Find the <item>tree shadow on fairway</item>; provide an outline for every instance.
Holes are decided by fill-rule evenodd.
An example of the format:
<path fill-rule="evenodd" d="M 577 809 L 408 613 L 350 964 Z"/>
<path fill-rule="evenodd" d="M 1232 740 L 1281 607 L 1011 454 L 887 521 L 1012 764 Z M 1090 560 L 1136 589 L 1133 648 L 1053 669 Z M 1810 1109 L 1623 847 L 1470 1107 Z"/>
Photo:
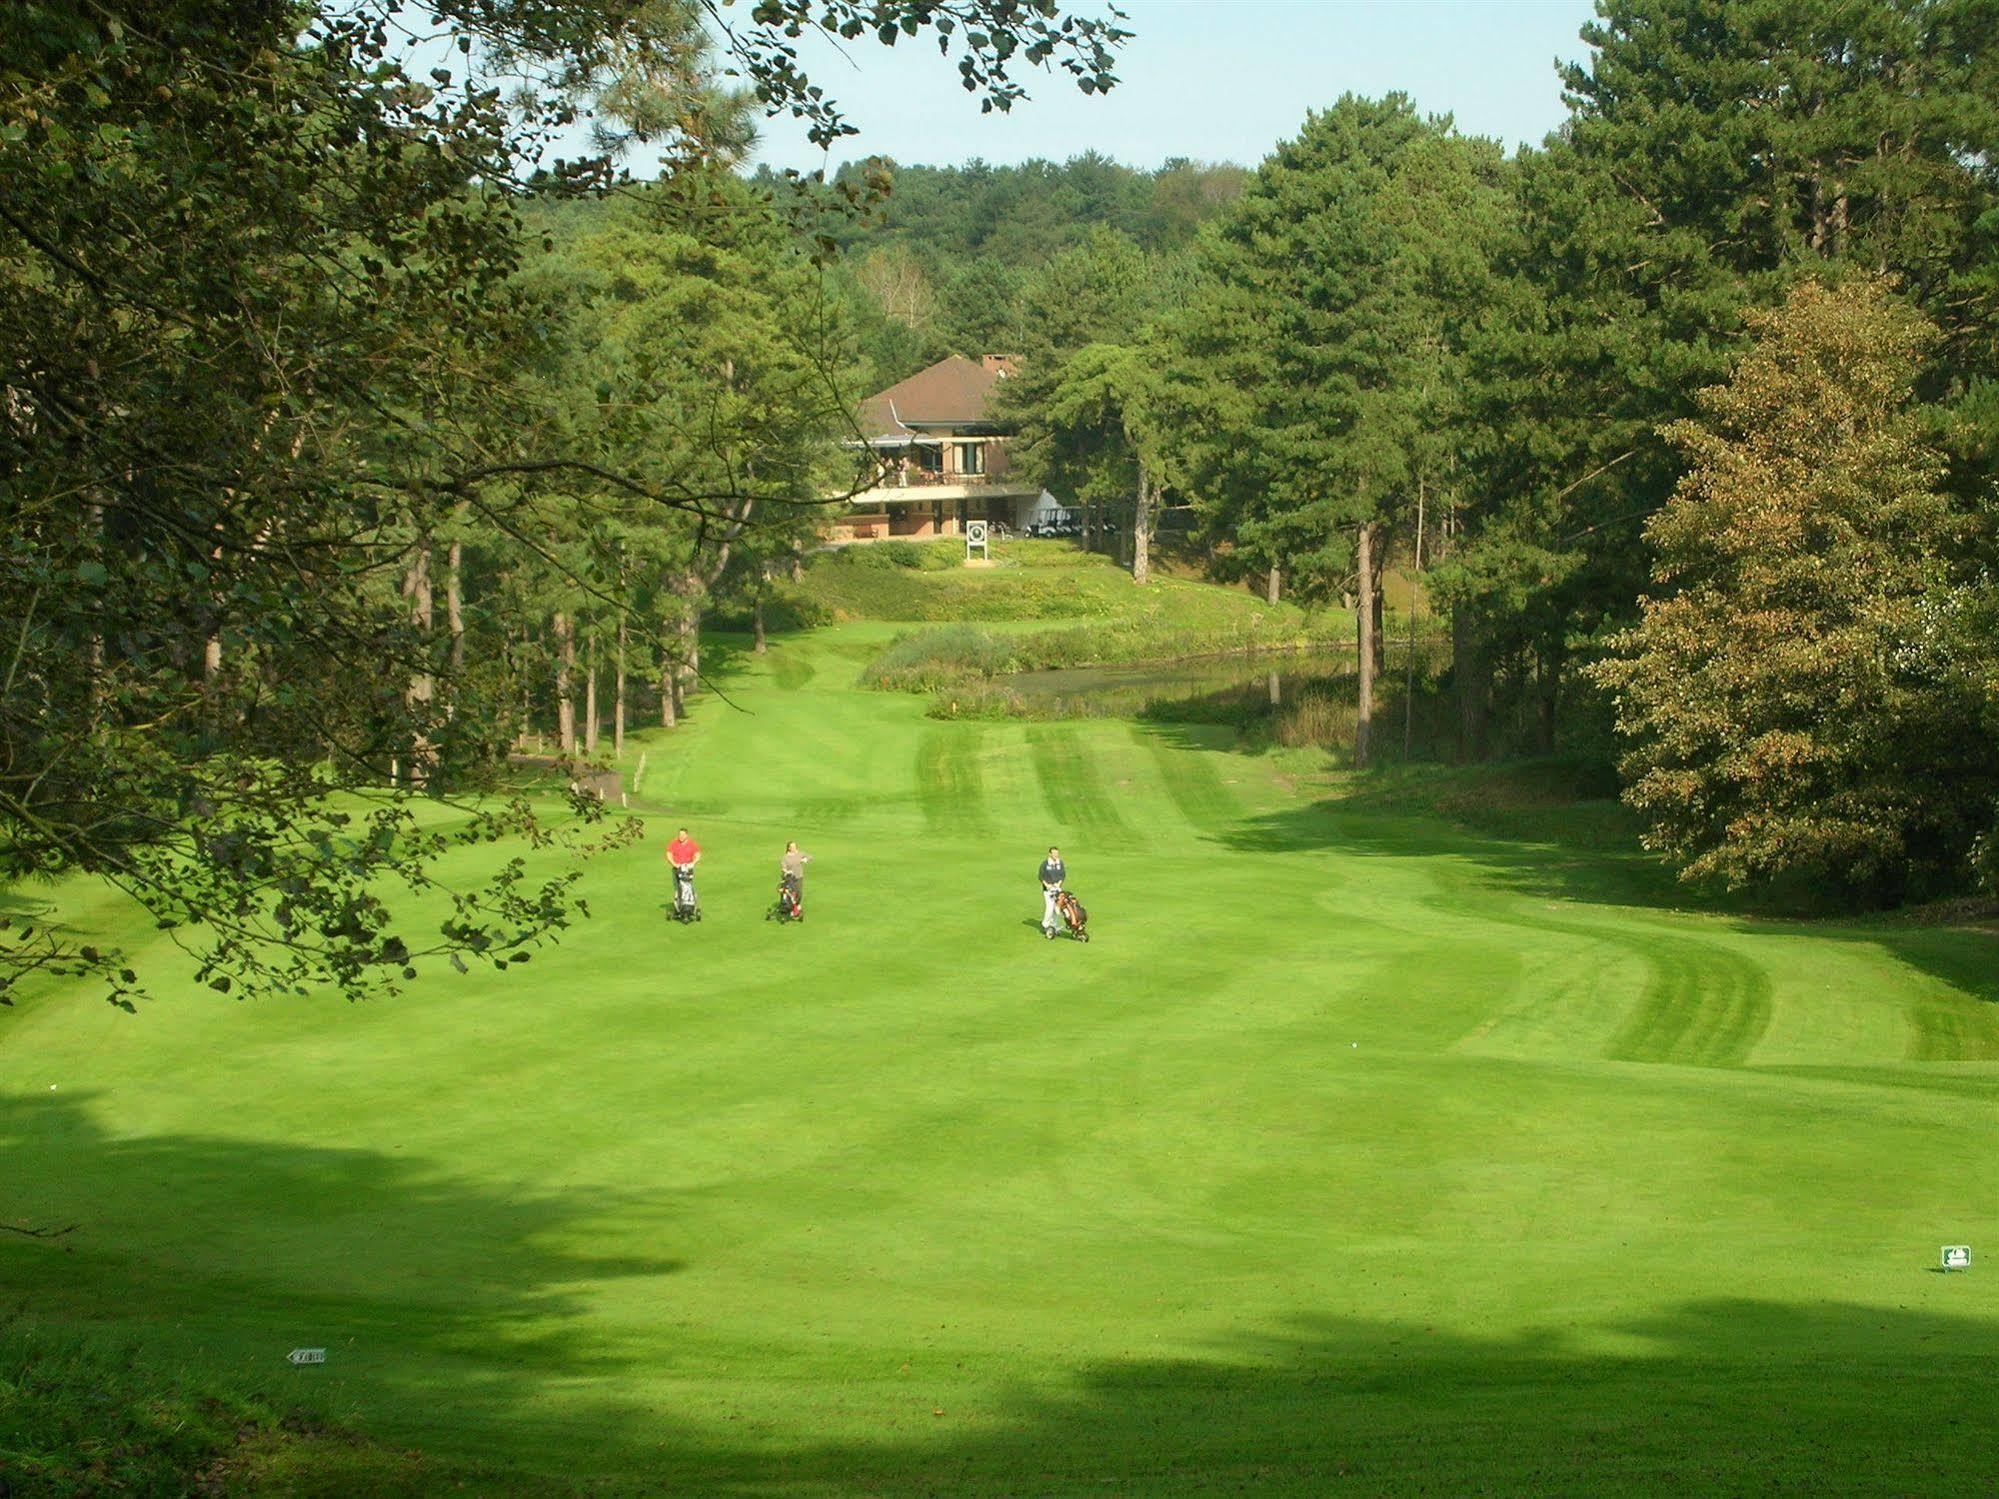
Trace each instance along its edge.
<path fill-rule="evenodd" d="M 753 639 L 748 635 L 732 632 L 706 631 L 701 637 L 701 667 L 703 678 L 726 691 L 732 682 L 740 679 L 755 659 Z"/>
<path fill-rule="evenodd" d="M 25 1307 L 51 1324 L 94 1329 L 158 1355 L 191 1360 L 254 1384 L 334 1393 L 368 1413 L 394 1407 L 449 1412 L 444 1424 L 503 1429 L 544 1378 L 615 1374 L 628 1366 L 628 1355 L 576 1334 L 584 1288 L 605 1281 L 670 1277 L 685 1266 L 677 1257 L 598 1254 L 586 1246 L 592 1223 L 613 1215 L 626 1236 L 656 1212 L 661 1246 L 676 1242 L 670 1206 L 602 1192 L 582 1195 L 466 1181 L 429 1162 L 376 1151 L 181 1134 L 113 1135 L 99 1125 L 91 1093 L 0 1094 L 0 1220 L 20 1225 L 76 1228 L 57 1240 L 0 1235 L 0 1307 Z M 300 1345 L 328 1349 L 325 1368 L 294 1374 L 284 1359 Z M 495 1130 L 521 1129 L 518 1116 L 495 1114 Z"/>
<path fill-rule="evenodd" d="M 1277 853 L 1324 851 L 1356 856 L 1453 861 L 1478 874 L 1481 884 L 1529 896 L 1587 903 L 1728 912 L 1729 908 L 1678 885 L 1661 861 L 1622 839 L 1604 839 L 1595 826 L 1571 838 L 1557 827 L 1538 827 L 1534 836 L 1515 837 L 1459 826 L 1431 810 L 1403 810 L 1337 800 L 1290 807 L 1237 822 L 1219 833 L 1224 846 L 1244 852 Z M 1597 810 L 1584 803 L 1580 815 Z"/>
<path fill-rule="evenodd" d="M 1598 921 L 1579 926 L 1558 904 L 1694 914 L 1717 918 L 1729 931 L 1872 945 L 1965 998 L 1999 1006 L 1999 930 L 1967 924 L 1924 925 L 1896 916 L 1803 919 L 1758 913 L 1745 902 L 1707 896 L 1678 883 L 1660 860 L 1635 848 L 1600 803 L 1576 803 L 1574 832 L 1562 827 L 1563 807 L 1554 803 L 1530 809 L 1531 837 L 1507 837 L 1454 825 L 1433 812 L 1392 810 L 1362 799 L 1295 806 L 1236 822 L 1219 834 L 1223 845 L 1247 853 L 1320 851 L 1353 857 L 1425 862 L 1433 868 L 1439 905 L 1512 924 L 1611 940 L 1618 934 Z M 1909 1054 L 1915 1060 L 1999 1060 L 1999 1016 L 1953 1016 L 1944 1005 L 1911 1011 Z M 1666 939 L 1651 925 L 1629 933 L 1629 945 L 1642 956 Z"/>
<path fill-rule="evenodd" d="M 434 1426 L 455 1448 L 519 1470 L 486 1492 L 789 1495 L 1340 1493 L 1978 1492 L 1990 1486 L 1989 1434 L 1999 1415 L 1999 1329 L 1973 1275 L 1933 1279 L 1912 1261 L 1905 1296 L 1926 1310 L 1711 1299 L 1608 1323 L 1586 1319 L 1483 1339 L 1431 1323 L 1304 1314 L 1271 1329 L 1224 1332 L 1196 1352 L 1067 1362 L 1057 1347 L 1007 1337 L 830 1346 L 816 1333 L 675 1303 L 663 1280 L 656 1326 L 594 1335 L 587 1292 L 607 1281 L 670 1277 L 678 1260 L 596 1253 L 586 1245 L 602 1214 L 671 1247 L 671 1206 L 638 1197 L 493 1187 L 380 1153 L 191 1135 L 111 1135 L 87 1095 L 0 1095 L 0 1217 L 81 1225 L 66 1240 L 0 1241 L 0 1297 L 51 1325 L 92 1327 L 273 1398 L 336 1404 L 366 1432 L 403 1441 Z M 290 1370 L 283 1356 L 297 1345 L 328 1349 L 323 1369 Z M 1160 1335 L 1134 1295 L 1129 1341 L 1137 1349 Z"/>
<path fill-rule="evenodd" d="M 1483 1342 L 1427 1326 L 1306 1316 L 1272 1335 L 1234 1338 L 1201 1358 L 1119 1360 L 1080 1368 L 1055 1387 L 961 1410 L 918 1370 L 892 1389 L 849 1389 L 843 1397 L 901 1413 L 897 1425 L 927 1430 L 904 1441 L 766 1451 L 689 1448 L 663 1457 L 667 1477 L 706 1492 L 810 1494 L 1292 1494 L 1985 1492 L 1990 1478 L 1989 1429 L 1999 1414 L 1999 1382 L 1989 1377 L 1999 1335 L 1993 1322 L 1945 1314 L 1715 1299 L 1586 1335 L 1551 1328 Z"/>
<path fill-rule="evenodd" d="M 27 894 L 16 890 L 0 891 L 0 919 L 4 919 L 14 927 L 13 937 L 20 940 L 23 929 L 38 929 L 44 933 L 60 934 L 66 937 L 75 935 L 78 929 L 54 899 Z"/>

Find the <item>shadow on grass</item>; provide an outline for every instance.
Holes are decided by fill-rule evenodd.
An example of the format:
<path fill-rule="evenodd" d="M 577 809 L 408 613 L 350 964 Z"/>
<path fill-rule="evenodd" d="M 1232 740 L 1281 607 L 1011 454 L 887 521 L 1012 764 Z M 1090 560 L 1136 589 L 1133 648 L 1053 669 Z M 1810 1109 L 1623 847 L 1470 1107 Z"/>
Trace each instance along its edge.
<path fill-rule="evenodd" d="M 1237 823 L 1219 835 L 1225 846 L 1244 851 L 1336 850 L 1347 855 L 1446 862 L 1476 888 L 1546 902 L 1692 912 L 1724 918 L 1740 930 L 1874 945 L 1965 997 L 1999 1004 L 1999 930 L 1971 923 L 1925 925 L 1892 915 L 1801 918 L 1773 915 L 1743 901 L 1702 894 L 1677 882 L 1660 860 L 1642 851 L 1619 825 L 1624 810 L 1615 804 L 1578 802 L 1569 810 L 1576 827 L 1563 830 L 1564 807 L 1551 802 L 1517 815 L 1531 833 L 1512 837 L 1451 824 L 1443 812 L 1402 810 L 1364 797 L 1290 808 Z M 1982 1059 L 1992 1046 L 1975 1040 L 1971 1050 L 1930 1056 L 1931 1060 Z"/>
<path fill-rule="evenodd" d="M 760 1371 L 795 1387 L 795 1355 L 824 1355 L 808 1328 L 794 1347 L 742 1345 L 732 1406 L 751 1418 L 740 1427 L 684 1416 L 671 1392 L 626 1393 L 630 1381 L 672 1365 L 688 1335 L 667 1319 L 647 1338 L 612 1344 L 589 1333 L 581 1291 L 595 1281 L 672 1275 L 677 1258 L 601 1256 L 579 1246 L 600 1213 L 629 1221 L 653 1208 L 643 1197 L 493 1189 L 378 1153 L 190 1136 L 111 1137 L 93 1123 L 88 1097 L 0 1096 L 0 1186 L 7 1214 L 63 1215 L 83 1225 L 69 1241 L 0 1244 L 0 1284 L 48 1325 L 103 1326 L 262 1392 L 289 1386 L 284 1351 L 302 1343 L 330 1348 L 325 1375 L 368 1433 L 391 1413 L 424 1410 L 490 1461 L 519 1468 L 486 1492 L 805 1494 L 1670 1492 L 1974 1492 L 1990 1480 L 1989 1433 L 1999 1414 L 1999 1332 L 1969 1276 L 1932 1282 L 1911 1264 L 1909 1299 L 1926 1283 L 1977 1314 L 1712 1299 L 1610 1324 L 1569 1323 L 1486 1340 L 1411 1321 L 1302 1315 L 1284 1326 L 1223 1333 L 1201 1355 L 1023 1366 L 1019 1348 L 994 1346 L 988 1377 L 974 1352 L 858 1348 L 848 1372 L 818 1375 L 824 1432 L 759 1415 Z"/>
<path fill-rule="evenodd" d="M 725 1492 L 859 1492 L 879 1494 L 1510 1493 L 1981 1492 L 1991 1476 L 1986 1436 L 1999 1404 L 1989 1362 L 1999 1351 L 1999 1326 L 1974 1318 L 1840 1306 L 1799 1307 L 1736 1299 L 1692 1303 L 1606 1331 L 1630 1352 L 1587 1352 L 1569 1331 L 1543 1330 L 1485 1343 L 1414 1324 L 1305 1316 L 1272 1334 L 1238 1336 L 1199 1359 L 1133 1359 L 1082 1367 L 1062 1394 L 1017 1397 L 997 1411 L 942 1412 L 936 1436 L 884 1447 L 831 1447 L 784 1454 L 762 1470 L 737 1468 L 720 1452 L 689 1472 Z M 983 1429 L 952 1436 L 953 1417 Z"/>
<path fill-rule="evenodd" d="M 704 631 L 701 640 L 701 671 L 707 681 L 725 690 L 748 669 L 755 659 L 753 638 L 747 633 Z"/>
<path fill-rule="evenodd" d="M 1435 864 L 1443 887 L 1472 908 L 1481 892 L 1528 901 L 1696 913 L 1727 919 L 1739 930 L 1871 944 L 1965 998 L 1999 1004 L 1999 928 L 1966 920 L 1925 923 L 1898 915 L 1796 917 L 1770 913 L 1749 901 L 1689 887 L 1676 880 L 1662 861 L 1639 847 L 1636 817 L 1611 795 L 1599 769 L 1578 762 L 1540 761 L 1472 768 L 1408 767 L 1352 778 L 1339 795 L 1217 825 L 1211 836 L 1223 847 L 1246 853 L 1328 852 Z M 1920 1060 L 1984 1060 L 1999 1057 L 1999 1030 L 1982 1022 L 1967 1028 L 1942 1012 L 1915 1016 L 1911 1056 Z M 1212 756 L 1231 752 L 1213 730 L 1194 725 L 1148 725 L 1147 733 L 1174 750 Z M 1561 930 L 1562 920 L 1534 914 L 1528 925 Z"/>
<path fill-rule="evenodd" d="M 20 929 L 32 928 L 54 933 L 71 934 L 78 929 L 63 917 L 62 909 L 53 895 L 46 897 L 24 893 L 18 890 L 0 891 L 0 919 L 5 919 L 16 929 L 12 935 L 18 938 Z"/>
<path fill-rule="evenodd" d="M 446 1407 L 467 1425 L 502 1430 L 541 1378 L 615 1373 L 628 1365 L 624 1353 L 584 1341 L 564 1326 L 589 1283 L 670 1276 L 683 1269 L 669 1205 L 634 1194 L 569 1193 L 468 1182 L 433 1163 L 375 1151 L 182 1134 L 113 1136 L 97 1124 L 89 1091 L 0 1095 L 0 1220 L 27 1227 L 76 1227 L 59 1240 L 0 1236 L 0 1310 L 27 1309 L 46 1323 L 140 1345 L 155 1358 L 195 1360 L 263 1390 L 300 1379 L 284 1362 L 293 1347 L 325 1347 L 329 1357 L 311 1387 L 420 1409 Z M 610 1214 L 624 1230 L 657 1214 L 660 1255 L 604 1255 L 586 1248 L 589 1227 Z M 515 1102 L 496 1100 L 490 1127 L 498 1133 L 530 1126 Z"/>

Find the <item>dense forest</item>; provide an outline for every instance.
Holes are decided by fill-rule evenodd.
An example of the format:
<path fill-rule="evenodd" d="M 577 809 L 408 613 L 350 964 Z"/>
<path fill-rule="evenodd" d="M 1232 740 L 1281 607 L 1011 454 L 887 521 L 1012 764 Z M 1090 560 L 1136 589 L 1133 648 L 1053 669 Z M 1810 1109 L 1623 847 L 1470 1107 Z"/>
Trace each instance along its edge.
<path fill-rule="evenodd" d="M 549 835 L 522 801 L 484 798 L 450 836 L 426 830 L 423 799 L 485 792 L 526 730 L 573 760 L 641 712 L 671 725 L 701 681 L 701 621 L 719 603 L 750 610 L 815 541 L 827 496 L 867 482 L 839 452 L 859 396 L 949 351 L 1020 355 L 1007 395 L 1023 472 L 1121 519 L 1141 582 L 1158 513 L 1172 506 L 1218 575 L 1353 613 L 1362 711 L 1353 762 L 1368 765 L 1386 569 L 1411 573 L 1449 626 L 1458 758 L 1570 752 L 1618 759 L 1656 847 L 1693 875 L 1883 903 L 1956 890 L 1999 865 L 1999 642 L 1990 577 L 1999 423 L 1999 13 L 1985 0 L 1606 0 L 1559 80 L 1570 118 L 1543 146 L 1512 156 L 1395 96 L 1331 100 L 1253 169 L 1195 163 L 916 167 L 867 159 L 820 183 L 741 169 L 757 111 L 795 114 L 822 143 L 845 131 L 836 105 L 802 74 L 786 26 L 942 39 L 972 88 L 1004 106 L 1020 94 L 1008 60 L 1109 87 L 1120 29 L 1002 0 L 772 3 L 718 48 L 694 6 L 437 1 L 451 64 L 414 63 L 396 5 L 171 2 L 142 30 L 75 0 L 37 0 L 0 19 L 0 496 L 9 519 L 0 608 L 10 655 L 0 719 L 0 869 L 10 881 L 88 870 L 116 882 L 170 926 L 203 928 L 204 976 L 220 987 L 362 989 L 403 976 L 422 952 L 505 963 L 569 919 L 569 886 L 510 864 L 424 942 L 397 933 L 389 886 L 423 889 L 449 841 Z M 0 928 L 0 970 L 95 971 L 121 996 L 135 980 L 110 956 L 18 923 Z M 657 181 L 620 182 L 615 161 L 633 139 L 667 152 Z M 550 142 L 589 108 L 599 151 L 562 162 Z"/>
<path fill-rule="evenodd" d="M 829 269 L 830 284 L 849 311 L 870 376 L 883 387 L 947 354 L 1018 353 L 1036 348 L 1088 257 L 1115 253 L 1160 280 L 1183 274 L 1199 231 L 1235 200 L 1249 174 L 1242 166 L 1171 160 L 1155 170 L 1140 170 L 1087 151 L 1061 164 L 1035 159 L 1019 165 L 905 166 L 879 157 L 841 166 L 832 185 L 867 210 L 825 219 L 825 239 L 839 250 Z M 778 174 L 760 168 L 751 180 L 780 201 L 786 185 Z"/>

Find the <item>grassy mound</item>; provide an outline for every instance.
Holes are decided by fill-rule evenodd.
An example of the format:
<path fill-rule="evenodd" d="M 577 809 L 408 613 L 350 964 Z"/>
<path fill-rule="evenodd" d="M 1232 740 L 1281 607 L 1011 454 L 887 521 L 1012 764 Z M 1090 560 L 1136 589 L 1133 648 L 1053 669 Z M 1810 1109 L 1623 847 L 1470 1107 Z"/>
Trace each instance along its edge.
<path fill-rule="evenodd" d="M 929 543 L 889 542 L 850 546 L 817 554 L 809 561 L 802 582 L 782 585 L 779 596 L 798 600 L 795 607 L 841 621 L 874 620 L 909 622 L 973 621 L 1120 620 L 1148 612 L 1143 591 L 1111 559 L 1083 552 L 1066 541 L 1016 540 L 998 546 L 992 568 L 964 568 L 962 542 L 949 540 Z M 1218 601 L 1205 606 L 1210 612 L 1254 610 L 1263 606 L 1245 591 L 1166 580 L 1155 586 L 1163 593 L 1201 595 Z"/>
<path fill-rule="evenodd" d="M 864 685 L 895 690 L 931 691 L 1025 670 L 1176 660 L 1223 653 L 1288 650 L 1312 643 L 1316 629 L 1305 613 L 1287 602 L 1272 606 L 1245 591 L 1165 578 L 1141 589 L 1118 567 L 1057 542 L 1017 542 L 1027 559 L 1013 568 L 920 574 L 848 558 L 864 549 L 854 547 L 821 562 L 807 578 L 846 587 L 856 577 L 899 579 L 900 602 L 871 599 L 872 619 L 950 619 L 954 623 L 898 636 L 862 671 Z M 1029 631 L 994 627 L 998 622 L 1049 622 L 1050 628 Z"/>

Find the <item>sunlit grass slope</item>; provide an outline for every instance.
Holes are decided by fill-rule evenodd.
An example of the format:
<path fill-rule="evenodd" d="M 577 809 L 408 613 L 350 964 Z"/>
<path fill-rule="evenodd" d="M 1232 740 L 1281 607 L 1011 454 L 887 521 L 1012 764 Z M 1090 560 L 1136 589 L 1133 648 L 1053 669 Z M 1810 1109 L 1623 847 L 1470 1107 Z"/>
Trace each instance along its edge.
<path fill-rule="evenodd" d="M 380 1440 L 517 1469 L 520 1485 L 688 1494 L 1979 1491 L 1990 1485 L 1999 1325 L 1992 1270 L 1932 1273 L 1940 1243 L 1998 1244 L 1999 940 L 1971 929 L 1763 923 L 1688 911 L 1630 854 L 1474 835 L 1391 806 L 1315 802 L 1295 762 L 1234 753 L 1204 734 L 1105 722 L 970 725 L 925 720 L 923 700 L 853 686 L 887 630 L 859 624 L 792 638 L 723 666 L 734 711 L 707 697 L 690 727 L 645 745 L 650 841 L 591 869 L 592 922 L 511 975 L 435 973 L 394 1001 L 239 1004 L 187 987 L 132 1018 L 85 994 L 46 994 L 0 1020 L 0 1218 L 79 1227 L 59 1242 L 0 1237 L 0 1294 L 41 1326 L 83 1330 L 278 1402 L 297 1391 Z M 1063 845 L 1096 940 L 1043 942 L 1032 869 L 1048 843 Z M 702 925 L 669 925 L 661 844 L 684 820 L 707 846 Z M 814 853 L 804 926 L 763 921 L 785 837 Z M 296 1346 L 326 1346 L 324 1368 L 285 1366 Z"/>

